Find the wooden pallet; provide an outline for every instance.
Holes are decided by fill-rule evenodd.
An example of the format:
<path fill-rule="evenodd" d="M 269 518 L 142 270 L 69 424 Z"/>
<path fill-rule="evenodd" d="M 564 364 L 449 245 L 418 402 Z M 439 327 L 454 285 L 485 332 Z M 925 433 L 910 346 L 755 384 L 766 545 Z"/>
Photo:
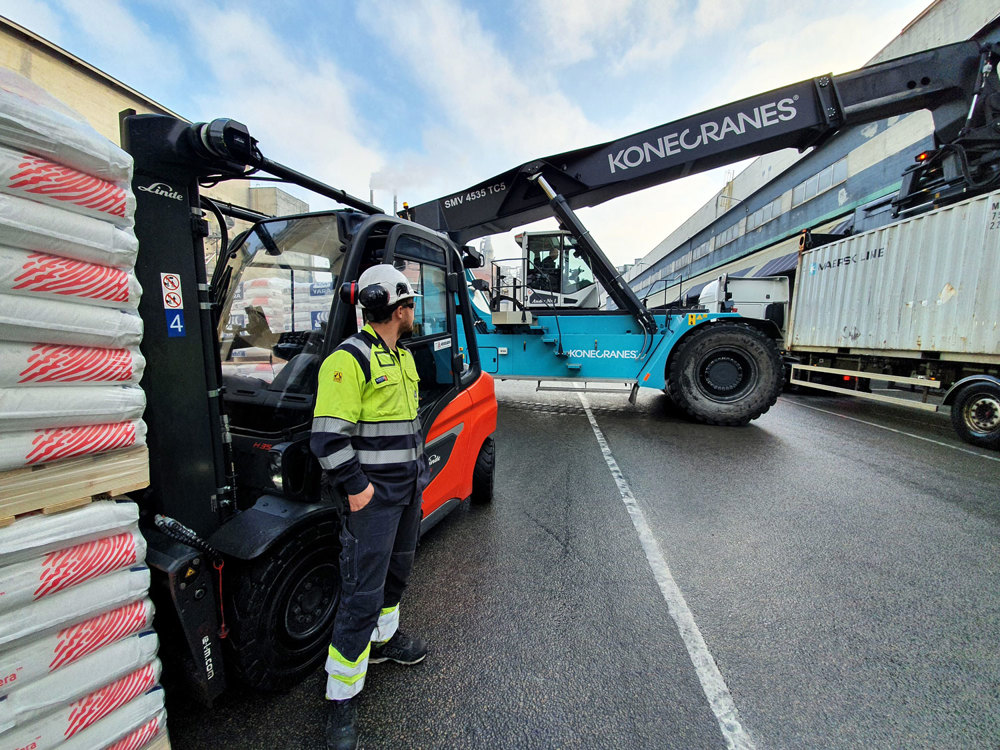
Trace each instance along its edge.
<path fill-rule="evenodd" d="M 142 750 L 171 750 L 171 747 L 167 732 L 162 732 L 150 742 L 143 746 Z"/>
<path fill-rule="evenodd" d="M 53 513 L 84 505 L 96 499 L 104 499 L 149 486 L 148 450 L 145 445 L 102 454 L 66 459 L 31 467 L 26 467 L 0 472 L 0 527 L 10 525 L 16 515 L 40 510 L 44 513 Z"/>

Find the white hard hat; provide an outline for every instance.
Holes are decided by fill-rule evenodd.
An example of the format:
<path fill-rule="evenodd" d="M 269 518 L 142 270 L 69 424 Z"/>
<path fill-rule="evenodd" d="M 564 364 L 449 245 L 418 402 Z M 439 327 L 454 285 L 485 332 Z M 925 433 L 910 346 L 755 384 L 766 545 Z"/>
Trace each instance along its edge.
<path fill-rule="evenodd" d="M 364 307 L 371 309 L 392 306 L 403 300 L 422 296 L 414 291 L 408 279 L 398 270 L 394 266 L 387 264 L 379 264 L 366 269 L 361 275 L 358 281 L 358 299 Z"/>

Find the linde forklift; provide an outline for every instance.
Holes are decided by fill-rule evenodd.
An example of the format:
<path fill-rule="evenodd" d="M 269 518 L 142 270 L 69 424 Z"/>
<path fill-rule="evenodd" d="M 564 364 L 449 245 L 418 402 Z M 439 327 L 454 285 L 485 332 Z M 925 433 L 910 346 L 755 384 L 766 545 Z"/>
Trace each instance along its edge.
<path fill-rule="evenodd" d="M 394 263 L 419 290 L 413 336 L 406 342 L 420 373 L 419 410 L 432 475 L 423 502 L 423 531 L 463 500 L 488 502 L 492 498 L 497 407 L 491 377 L 481 371 L 472 330 L 474 320 L 464 288 L 464 270 L 482 263 L 473 249 L 460 249 L 447 238 L 265 158 L 244 125 L 224 118 L 196 126 L 171 117 L 122 113 L 122 143 L 135 159 L 136 232 L 140 248 L 135 272 L 145 291 L 138 310 L 145 324 L 141 348 L 148 363 L 141 384 L 146 393 L 151 487 L 135 495 L 146 536 L 164 665 L 179 670 L 196 698 L 208 705 L 226 689 L 228 668 L 250 687 L 284 689 L 310 674 L 324 659 L 339 597 L 339 531 L 346 501 L 328 486 L 308 446 L 319 365 L 337 344 L 360 327 L 352 286 L 364 269 L 376 263 Z M 309 189 L 349 207 L 317 214 L 270 219 L 203 197 L 201 185 L 265 174 Z M 207 276 L 204 245 L 211 213 L 226 234 L 225 214 L 254 224 L 223 247 L 210 280 Z"/>
<path fill-rule="evenodd" d="M 932 113 L 937 149 L 923 154 L 905 174 L 894 202 L 895 216 L 908 216 L 1000 185 L 1000 87 L 996 74 L 999 46 L 968 41 L 939 47 L 844 74 L 806 80 L 612 141 L 533 160 L 461 191 L 406 209 L 405 216 L 464 243 L 555 215 L 561 231 L 526 234 L 520 282 L 508 270 L 494 269 L 492 289 L 480 288 L 478 347 L 484 369 L 497 377 L 539 381 L 539 390 L 575 390 L 628 385 L 633 403 L 639 386 L 660 389 L 689 417 L 709 424 L 740 425 L 758 417 L 775 403 L 785 376 L 779 345 L 788 296 L 786 279 L 740 279 L 739 284 L 760 283 L 760 318 L 735 314 L 728 279 L 722 279 L 711 307 L 680 300 L 675 304 L 648 309 L 616 270 L 574 211 L 658 184 L 784 148 L 817 148 L 842 129 L 926 108 Z M 596 310 L 593 282 L 601 286 L 615 309 Z M 553 274 L 540 266 L 549 248 L 558 260 Z M 772 294 L 776 282 L 784 284 L 784 294 Z"/>

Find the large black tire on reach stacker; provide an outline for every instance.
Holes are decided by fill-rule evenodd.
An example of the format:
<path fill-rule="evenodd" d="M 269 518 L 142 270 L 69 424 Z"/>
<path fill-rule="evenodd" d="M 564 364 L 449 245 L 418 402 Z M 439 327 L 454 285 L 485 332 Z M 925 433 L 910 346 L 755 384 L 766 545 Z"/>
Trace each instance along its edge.
<path fill-rule="evenodd" d="M 702 324 L 682 340 L 670 358 L 667 375 L 667 394 L 677 407 L 697 421 L 720 425 L 743 425 L 765 413 L 776 401 L 785 380 L 779 348 L 775 341 L 765 333 L 745 323 L 726 321 Z"/>
<path fill-rule="evenodd" d="M 335 516 L 330 516 L 305 529 L 291 534 L 255 561 L 245 563 L 237 575 L 226 576 L 235 583 L 227 616 L 231 630 L 229 638 L 236 673 L 246 685 L 263 690 L 285 690 L 299 682 L 314 671 L 326 658 L 340 591 L 339 556 L 340 520 Z"/>

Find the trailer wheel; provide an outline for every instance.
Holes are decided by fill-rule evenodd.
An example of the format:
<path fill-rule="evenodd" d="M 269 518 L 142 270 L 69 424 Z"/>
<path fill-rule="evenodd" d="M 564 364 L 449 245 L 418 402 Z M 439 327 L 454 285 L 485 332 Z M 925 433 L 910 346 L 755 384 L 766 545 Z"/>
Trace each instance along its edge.
<path fill-rule="evenodd" d="M 952 405 L 951 419 L 954 429 L 963 440 L 977 446 L 996 449 L 1000 447 L 1000 387 L 990 383 L 974 383 L 962 389 L 957 395 Z"/>
<path fill-rule="evenodd" d="M 763 332 L 741 323 L 720 322 L 713 324 L 704 324 L 683 340 L 670 360 L 667 376 L 667 392 L 676 405 L 691 417 L 704 423 L 724 425 L 743 425 L 765 413 L 776 401 L 784 382 L 784 374 L 780 352 L 775 342 Z"/>
<path fill-rule="evenodd" d="M 473 469 L 471 501 L 475 503 L 488 503 L 492 501 L 494 493 L 495 463 L 495 443 L 493 437 L 488 437 L 484 442 L 479 452 Z"/>
<path fill-rule="evenodd" d="M 229 638 L 235 659 L 236 671 L 247 685 L 261 690 L 284 690 L 294 685 L 316 669 L 326 656 L 340 594 L 339 554 L 339 519 L 329 518 L 294 534 L 258 559 L 245 565 L 239 573 L 237 586 L 231 598 L 232 631 Z"/>

